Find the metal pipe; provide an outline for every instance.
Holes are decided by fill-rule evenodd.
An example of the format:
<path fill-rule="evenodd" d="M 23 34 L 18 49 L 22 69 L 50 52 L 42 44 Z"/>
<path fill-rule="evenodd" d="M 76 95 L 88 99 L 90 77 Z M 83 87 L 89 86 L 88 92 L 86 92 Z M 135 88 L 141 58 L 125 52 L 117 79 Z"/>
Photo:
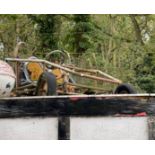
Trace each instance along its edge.
<path fill-rule="evenodd" d="M 116 78 L 115 78 L 112 76 L 106 73 L 99 70 L 87 69 L 85 69 L 77 67 L 67 65 L 63 65 L 63 66 L 71 69 L 75 69 L 78 73 L 78 71 L 81 72 L 95 73 L 93 74 L 97 73 L 104 76 L 105 77 L 106 77 L 119 82 L 120 83 L 122 83 L 122 81 Z"/>
<path fill-rule="evenodd" d="M 48 65 L 50 65 L 63 70 L 65 71 L 81 77 L 89 78 L 90 79 L 102 81 L 115 84 L 118 84 L 123 83 L 121 81 L 117 81 L 105 78 L 95 76 L 82 73 L 75 72 L 75 71 L 70 69 L 54 63 L 44 60 L 37 59 L 33 60 L 35 59 L 20 59 L 10 58 L 6 58 L 7 61 L 18 62 L 33 62 L 44 63 Z"/>
<path fill-rule="evenodd" d="M 92 89 L 106 92 L 105 89 L 102 88 L 89 86 L 81 84 L 71 83 L 67 83 L 68 85 L 77 86 L 78 87 Z"/>

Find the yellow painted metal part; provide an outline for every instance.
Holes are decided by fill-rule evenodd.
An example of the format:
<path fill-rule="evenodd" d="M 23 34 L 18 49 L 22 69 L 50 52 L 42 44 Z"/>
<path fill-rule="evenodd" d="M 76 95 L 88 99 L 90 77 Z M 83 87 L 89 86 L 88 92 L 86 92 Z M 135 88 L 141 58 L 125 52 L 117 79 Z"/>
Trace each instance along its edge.
<path fill-rule="evenodd" d="M 30 79 L 33 81 L 37 81 L 42 73 L 43 73 L 43 69 L 39 63 L 33 62 L 29 62 L 27 65 L 28 72 L 30 73 Z M 57 81 L 57 84 L 60 85 L 64 84 L 66 75 L 65 74 L 61 69 L 55 68 L 57 69 L 53 69 L 52 72 L 56 77 Z M 74 92 L 75 88 L 75 87 L 68 84 L 66 86 L 67 92 Z"/>
<path fill-rule="evenodd" d="M 43 69 L 39 63 L 34 62 L 30 62 L 27 64 L 27 68 L 30 74 L 30 78 L 33 82 L 34 81 L 38 80 L 40 76 L 43 72 Z"/>
<path fill-rule="evenodd" d="M 54 69 L 53 68 L 52 72 L 56 77 L 58 85 L 59 84 L 63 84 L 64 82 L 64 75 L 61 69 L 56 69 L 58 68 Z"/>
<path fill-rule="evenodd" d="M 60 83 L 60 85 L 65 83 L 63 82 L 68 82 L 64 80 L 68 78 L 66 76 L 68 75 L 64 75 L 66 74 L 60 69 L 53 69 L 52 72 L 56 77 L 57 78 L 57 82 L 58 86 Z M 75 91 L 75 87 L 68 84 L 67 83 L 66 88 L 67 92 L 74 92 Z"/>

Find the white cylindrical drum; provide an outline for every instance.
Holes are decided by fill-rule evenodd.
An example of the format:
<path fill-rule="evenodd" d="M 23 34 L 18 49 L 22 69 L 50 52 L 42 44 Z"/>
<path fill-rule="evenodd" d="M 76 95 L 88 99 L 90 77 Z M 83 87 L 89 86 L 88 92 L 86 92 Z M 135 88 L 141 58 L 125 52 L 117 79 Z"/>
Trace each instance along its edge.
<path fill-rule="evenodd" d="M 10 94 L 13 88 L 14 88 L 15 82 L 16 77 L 15 76 L 13 69 L 10 65 L 5 62 L 0 60 L 0 97 L 6 96 L 10 96 Z"/>

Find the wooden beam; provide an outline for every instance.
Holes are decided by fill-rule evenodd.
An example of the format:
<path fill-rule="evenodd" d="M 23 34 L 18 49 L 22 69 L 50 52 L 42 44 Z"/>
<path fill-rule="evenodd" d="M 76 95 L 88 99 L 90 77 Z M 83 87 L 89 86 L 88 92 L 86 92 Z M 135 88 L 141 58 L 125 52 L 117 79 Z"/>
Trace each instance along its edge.
<path fill-rule="evenodd" d="M 58 96 L 36 97 L 22 97 L 6 98 L 0 99 L 0 118 L 17 117 L 24 117 L 31 116 L 29 117 L 42 116 L 53 116 L 51 117 L 60 116 L 69 116 L 67 117 L 74 116 L 114 116 L 118 114 L 123 115 L 134 115 L 138 113 L 145 112 L 148 116 L 152 116 L 155 115 L 155 96 L 153 95 L 145 95 L 141 96 L 135 95 L 126 95 L 122 96 L 118 95 L 71 95 L 69 96 Z"/>
<path fill-rule="evenodd" d="M 68 117 L 59 117 L 58 120 L 58 140 L 69 140 L 70 138 L 70 118 Z"/>

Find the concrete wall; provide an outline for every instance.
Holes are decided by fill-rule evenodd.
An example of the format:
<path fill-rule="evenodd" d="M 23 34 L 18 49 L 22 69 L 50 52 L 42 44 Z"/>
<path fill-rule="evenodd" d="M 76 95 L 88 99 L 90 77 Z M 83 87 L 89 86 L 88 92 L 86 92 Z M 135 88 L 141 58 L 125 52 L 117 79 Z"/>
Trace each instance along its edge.
<path fill-rule="evenodd" d="M 71 125 L 70 129 L 71 135 L 71 139 L 77 139 L 81 140 L 84 139 L 91 140 L 95 139 L 98 140 L 100 139 L 102 140 L 106 139 L 105 140 L 111 139 L 109 140 L 122 139 L 126 139 L 124 140 L 131 139 L 135 140 L 142 139 L 148 139 L 148 129 L 147 118 L 145 117 L 91 117 L 82 117 L 76 118 L 78 117 L 75 117 L 71 118 Z"/>
<path fill-rule="evenodd" d="M 101 140 L 108 139 L 135 139 L 133 140 L 140 139 L 148 139 L 148 128 L 147 117 L 71 117 L 70 120 L 70 139 L 78 139 L 82 140 L 87 139 L 93 140 L 94 139 L 103 139 Z M 53 117 L 49 118 L 43 118 L 40 117 L 36 118 L 20 118 L 0 119 L 0 139 L 37 139 L 58 139 L 58 119 Z"/>
<path fill-rule="evenodd" d="M 10 140 L 14 139 L 17 140 L 25 139 L 26 140 L 31 140 L 36 139 L 34 140 L 45 139 L 57 139 L 58 132 L 57 131 L 58 127 L 57 118 L 21 118 L 17 119 L 17 118 L 15 119 L 0 119 L 0 139 L 3 140 L 7 139 Z"/>

